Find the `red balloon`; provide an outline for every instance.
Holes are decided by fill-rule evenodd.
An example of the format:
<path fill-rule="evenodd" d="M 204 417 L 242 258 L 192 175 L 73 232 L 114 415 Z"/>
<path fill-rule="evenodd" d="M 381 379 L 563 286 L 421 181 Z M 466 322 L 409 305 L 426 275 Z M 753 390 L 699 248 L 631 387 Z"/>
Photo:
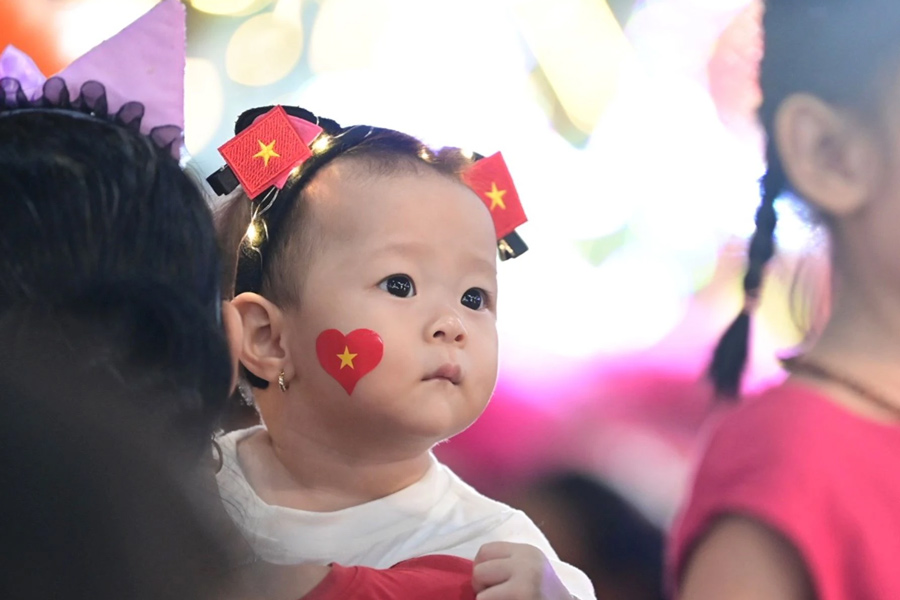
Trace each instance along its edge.
<path fill-rule="evenodd" d="M 56 73 L 66 66 L 57 46 L 55 31 L 55 14 L 47 1 L 0 0 L 0 50 L 11 44 L 30 55 L 42 72 L 48 75 Z"/>

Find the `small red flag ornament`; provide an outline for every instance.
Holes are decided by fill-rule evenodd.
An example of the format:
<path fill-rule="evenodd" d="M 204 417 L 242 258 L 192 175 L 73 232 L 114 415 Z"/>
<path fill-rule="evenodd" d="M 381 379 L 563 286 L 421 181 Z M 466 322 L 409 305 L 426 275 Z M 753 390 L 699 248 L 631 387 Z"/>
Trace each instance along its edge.
<path fill-rule="evenodd" d="M 463 175 L 463 180 L 482 200 L 491 212 L 498 240 L 505 238 L 514 232 L 517 227 L 525 223 L 527 219 L 511 175 L 501 153 L 497 152 L 493 155 L 476 161 Z"/>
<path fill-rule="evenodd" d="M 290 171 L 313 155 L 307 143 L 301 136 L 300 132 L 292 124 L 283 107 L 276 106 L 239 134 L 221 146 L 219 151 L 241 184 L 249 198 L 254 198 L 280 180 L 282 185 Z"/>

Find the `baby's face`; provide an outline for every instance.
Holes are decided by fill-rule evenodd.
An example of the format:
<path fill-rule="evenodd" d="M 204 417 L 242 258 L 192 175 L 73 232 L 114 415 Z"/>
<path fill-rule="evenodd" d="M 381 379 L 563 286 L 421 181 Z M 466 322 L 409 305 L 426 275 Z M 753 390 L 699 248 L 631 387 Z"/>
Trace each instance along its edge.
<path fill-rule="evenodd" d="M 291 386 L 299 386 L 304 424 L 292 424 L 328 437 L 339 436 L 362 453 L 378 443 L 419 449 L 456 434 L 473 422 L 485 408 L 496 382 L 498 349 L 496 326 L 496 240 L 490 213 L 478 197 L 464 185 L 430 171 L 383 176 L 377 175 L 347 176 L 348 169 L 359 169 L 358 164 L 335 163 L 319 174 L 308 190 L 311 224 L 315 239 L 298 307 L 287 313 L 291 357 L 297 375 Z M 317 340 L 323 331 L 334 329 L 345 335 L 360 329 L 375 331 L 383 341 L 383 358 L 372 371 L 360 378 L 350 394 L 317 358 Z M 331 370 L 357 369 L 373 346 L 351 347 L 346 354 L 340 337 L 339 349 L 326 347 L 323 359 L 336 361 Z"/>

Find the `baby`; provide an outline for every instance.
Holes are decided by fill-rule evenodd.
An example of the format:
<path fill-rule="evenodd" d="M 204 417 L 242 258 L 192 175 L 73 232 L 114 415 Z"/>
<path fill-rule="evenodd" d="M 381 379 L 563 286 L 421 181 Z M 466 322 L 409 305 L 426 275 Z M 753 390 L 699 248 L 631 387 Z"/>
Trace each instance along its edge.
<path fill-rule="evenodd" d="M 346 128 L 297 108 L 267 107 L 246 112 L 237 122 L 238 135 L 220 149 L 229 164 L 209 178 L 219 194 L 242 188 L 219 213 L 219 225 L 235 263 L 235 306 L 241 314 L 245 333 L 241 357 L 264 426 L 233 432 L 220 438 L 223 466 L 217 479 L 229 511 L 261 558 L 274 563 L 332 563 L 384 567 L 418 556 L 443 553 L 475 560 L 475 590 L 503 584 L 514 576 L 523 552 L 533 560 L 537 547 L 544 574 L 533 584 L 545 590 L 555 585 L 582 600 L 595 597 L 586 575 L 559 560 L 541 532 L 523 513 L 479 494 L 433 457 L 432 447 L 467 428 L 480 416 L 492 395 L 498 368 L 496 256 L 500 237 L 501 256 L 512 256 L 524 250 L 513 229 L 525 219 L 501 155 L 474 161 L 455 148 L 432 152 L 415 139 L 395 131 L 361 126 Z"/>

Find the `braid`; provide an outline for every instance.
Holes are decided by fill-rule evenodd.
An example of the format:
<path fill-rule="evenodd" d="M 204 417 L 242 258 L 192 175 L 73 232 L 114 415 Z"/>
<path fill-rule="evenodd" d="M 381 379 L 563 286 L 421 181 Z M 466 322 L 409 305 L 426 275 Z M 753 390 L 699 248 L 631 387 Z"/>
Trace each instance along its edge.
<path fill-rule="evenodd" d="M 761 191 L 762 200 L 755 217 L 756 228 L 751 239 L 748 255 L 748 267 L 744 278 L 743 287 L 745 294 L 752 298 L 758 297 L 765 266 L 775 253 L 774 233 L 777 222 L 777 216 L 774 206 L 775 201 L 782 192 L 785 186 L 785 179 L 776 157 L 774 161 L 770 160 L 768 169 L 762 180 Z"/>
<path fill-rule="evenodd" d="M 742 310 L 719 340 L 708 372 L 719 397 L 733 398 L 738 395 L 748 353 L 750 329 L 750 318 L 758 303 L 765 267 L 774 254 L 775 248 L 774 235 L 777 219 L 774 203 L 786 186 L 786 180 L 773 145 L 770 143 L 767 149 L 768 169 L 761 182 L 761 202 L 756 214 L 756 228 L 751 239 L 748 255 L 748 264 L 743 283 L 745 301 Z"/>

